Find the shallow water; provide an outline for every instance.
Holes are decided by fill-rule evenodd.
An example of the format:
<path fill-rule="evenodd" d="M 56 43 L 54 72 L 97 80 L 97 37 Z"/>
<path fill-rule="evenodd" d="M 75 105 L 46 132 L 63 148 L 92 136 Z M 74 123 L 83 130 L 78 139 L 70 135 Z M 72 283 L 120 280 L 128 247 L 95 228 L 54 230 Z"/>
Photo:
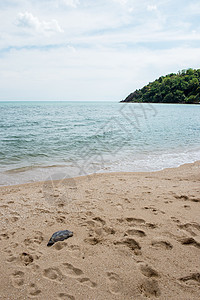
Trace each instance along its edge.
<path fill-rule="evenodd" d="M 13 184 L 43 180 L 50 178 L 57 179 L 99 172 L 122 171 L 154 171 L 169 167 L 175 167 L 181 164 L 200 160 L 200 105 L 158 104 L 126 104 L 111 102 L 0 102 L 0 185 Z"/>

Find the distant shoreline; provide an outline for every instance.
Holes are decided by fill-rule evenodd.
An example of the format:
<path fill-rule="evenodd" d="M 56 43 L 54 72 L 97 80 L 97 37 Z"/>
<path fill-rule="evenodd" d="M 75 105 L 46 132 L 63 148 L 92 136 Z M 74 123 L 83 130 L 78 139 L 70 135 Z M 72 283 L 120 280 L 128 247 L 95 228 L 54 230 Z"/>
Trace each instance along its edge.
<path fill-rule="evenodd" d="M 160 102 L 142 102 L 128 101 L 122 100 L 118 103 L 130 103 L 145 104 L 153 104 L 151 105 L 156 104 L 165 104 L 169 105 L 173 104 L 180 105 L 178 104 L 183 105 L 200 105 L 200 101 L 199 103 L 187 103 L 181 102 L 183 103 L 179 103 L 173 102 L 175 103 Z"/>

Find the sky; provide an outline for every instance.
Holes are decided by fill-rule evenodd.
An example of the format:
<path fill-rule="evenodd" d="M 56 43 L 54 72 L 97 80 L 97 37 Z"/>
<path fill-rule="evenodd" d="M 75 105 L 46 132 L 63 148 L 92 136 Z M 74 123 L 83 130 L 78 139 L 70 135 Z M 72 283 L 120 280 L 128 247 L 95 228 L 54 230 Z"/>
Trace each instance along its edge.
<path fill-rule="evenodd" d="M 15 100 L 57 100 L 82 101 L 119 101 L 125 98 L 128 94 L 161 76 L 187 68 L 200 68 L 200 0 L 80 0 L 0 0 L 0 101 Z"/>

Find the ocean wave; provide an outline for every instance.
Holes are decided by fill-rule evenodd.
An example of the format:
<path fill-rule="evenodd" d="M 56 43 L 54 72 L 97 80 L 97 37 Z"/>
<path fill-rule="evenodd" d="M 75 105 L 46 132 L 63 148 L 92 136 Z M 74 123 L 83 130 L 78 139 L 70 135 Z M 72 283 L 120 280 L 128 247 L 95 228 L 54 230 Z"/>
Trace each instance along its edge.
<path fill-rule="evenodd" d="M 7 170 L 2 173 L 7 174 L 9 174 L 20 173 L 29 171 L 37 169 L 46 169 L 59 168 L 63 168 L 67 166 L 65 165 L 51 165 L 45 166 L 39 165 L 36 165 L 32 166 L 27 166 L 15 168 Z"/>
<path fill-rule="evenodd" d="M 30 103 L 26 103 L 0 103 L 0 124 L 1 128 L 0 137 L 0 175 L 5 174 L 1 182 L 22 182 L 42 180 L 51 173 L 62 172 L 61 169 L 71 176 L 104 171 L 135 171 L 156 170 L 177 165 L 194 160 L 200 160 L 200 153 L 197 148 L 200 144 L 200 106 L 166 105 L 156 105 L 157 115 L 148 114 L 147 110 L 144 118 L 142 111 L 135 111 L 136 104 L 129 104 L 123 112 L 121 104 L 115 103 L 60 103 Z"/>

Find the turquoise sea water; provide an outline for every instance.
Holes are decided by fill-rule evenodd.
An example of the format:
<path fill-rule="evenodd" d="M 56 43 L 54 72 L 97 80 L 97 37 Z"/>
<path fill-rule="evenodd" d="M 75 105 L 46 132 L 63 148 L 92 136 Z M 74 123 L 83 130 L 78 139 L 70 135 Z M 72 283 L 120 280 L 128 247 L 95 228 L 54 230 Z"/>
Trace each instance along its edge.
<path fill-rule="evenodd" d="M 154 171 L 169 167 L 175 167 L 181 164 L 200 160 L 200 105 L 156 104 L 125 104 L 114 102 L 0 102 L 0 185 L 15 184 L 26 182 L 45 180 L 49 178 L 58 179 L 65 177 L 71 177 L 98 172 L 125 171 Z"/>

